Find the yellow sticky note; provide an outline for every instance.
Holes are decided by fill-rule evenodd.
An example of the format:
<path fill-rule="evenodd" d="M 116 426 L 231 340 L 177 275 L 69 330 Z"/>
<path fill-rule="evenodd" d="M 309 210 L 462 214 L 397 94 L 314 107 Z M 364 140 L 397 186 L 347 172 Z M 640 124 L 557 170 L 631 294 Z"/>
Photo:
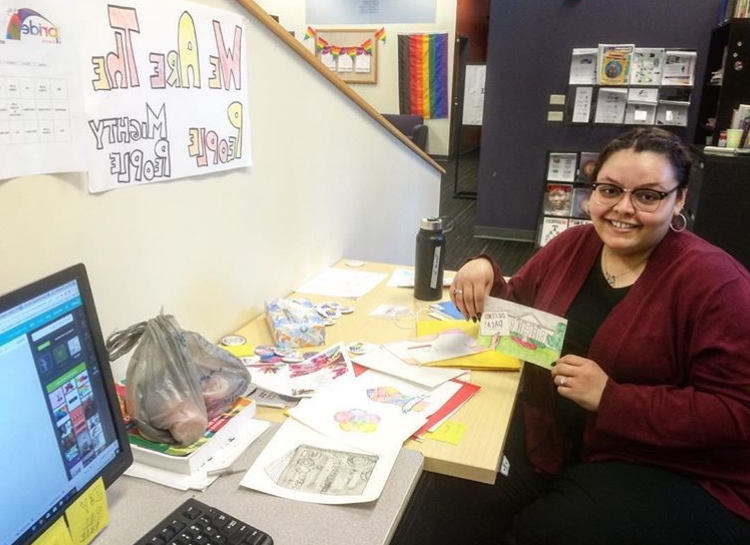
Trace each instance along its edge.
<path fill-rule="evenodd" d="M 449 420 L 438 427 L 435 431 L 428 434 L 429 438 L 455 445 L 459 444 L 466 430 L 466 425 L 462 423 Z"/>
<path fill-rule="evenodd" d="M 219 345 L 219 347 L 229 352 L 238 358 L 246 357 L 250 357 L 254 355 L 254 347 L 247 343 L 246 344 L 229 346 L 225 345 Z"/>
<path fill-rule="evenodd" d="M 73 542 L 64 519 L 62 516 L 56 522 L 41 535 L 38 539 L 34 541 L 33 545 L 73 545 Z"/>
<path fill-rule="evenodd" d="M 106 493 L 103 481 L 100 477 L 96 482 L 89 487 L 65 512 L 66 517 L 73 545 L 85 545 L 91 542 L 94 538 L 108 523 L 108 510 Z"/>

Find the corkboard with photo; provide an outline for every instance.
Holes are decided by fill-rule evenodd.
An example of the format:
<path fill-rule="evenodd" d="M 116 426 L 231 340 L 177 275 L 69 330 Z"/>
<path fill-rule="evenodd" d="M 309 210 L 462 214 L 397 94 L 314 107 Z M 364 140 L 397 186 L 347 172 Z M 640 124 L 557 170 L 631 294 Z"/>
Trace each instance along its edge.
<path fill-rule="evenodd" d="M 591 223 L 589 212 L 589 203 L 591 196 L 590 184 L 598 153 L 592 152 L 562 152 L 550 151 L 547 155 L 546 176 L 537 233 L 537 246 L 541 247 L 561 232 L 574 226 Z"/>

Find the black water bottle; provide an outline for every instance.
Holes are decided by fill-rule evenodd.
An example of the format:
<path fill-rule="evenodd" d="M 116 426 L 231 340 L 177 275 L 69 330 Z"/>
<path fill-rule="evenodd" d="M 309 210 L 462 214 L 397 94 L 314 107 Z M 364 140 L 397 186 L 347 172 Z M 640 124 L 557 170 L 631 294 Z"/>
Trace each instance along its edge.
<path fill-rule="evenodd" d="M 434 301 L 442 299 L 445 251 L 445 238 L 443 232 L 443 223 L 441 218 L 423 218 L 420 223 L 420 228 L 416 238 L 416 246 L 414 280 L 414 298 L 425 301 Z"/>

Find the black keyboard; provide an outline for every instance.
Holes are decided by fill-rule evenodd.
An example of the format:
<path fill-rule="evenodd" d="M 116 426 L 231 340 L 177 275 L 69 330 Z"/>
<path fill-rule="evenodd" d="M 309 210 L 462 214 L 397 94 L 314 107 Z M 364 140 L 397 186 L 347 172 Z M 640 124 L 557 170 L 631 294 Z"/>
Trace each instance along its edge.
<path fill-rule="evenodd" d="M 139 540 L 135 545 L 273 545 L 273 539 L 267 534 L 217 509 L 202 503 L 194 498 L 190 498 L 166 517 L 156 526 Z"/>

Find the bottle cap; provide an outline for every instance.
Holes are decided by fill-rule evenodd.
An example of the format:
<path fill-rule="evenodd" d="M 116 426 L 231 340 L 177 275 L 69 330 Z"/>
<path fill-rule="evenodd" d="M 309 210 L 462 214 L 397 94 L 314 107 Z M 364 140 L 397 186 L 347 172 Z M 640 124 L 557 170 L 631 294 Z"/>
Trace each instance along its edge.
<path fill-rule="evenodd" d="M 420 222 L 420 229 L 432 231 L 438 231 L 442 230 L 442 218 L 436 217 L 428 217 L 426 218 L 422 218 Z"/>

